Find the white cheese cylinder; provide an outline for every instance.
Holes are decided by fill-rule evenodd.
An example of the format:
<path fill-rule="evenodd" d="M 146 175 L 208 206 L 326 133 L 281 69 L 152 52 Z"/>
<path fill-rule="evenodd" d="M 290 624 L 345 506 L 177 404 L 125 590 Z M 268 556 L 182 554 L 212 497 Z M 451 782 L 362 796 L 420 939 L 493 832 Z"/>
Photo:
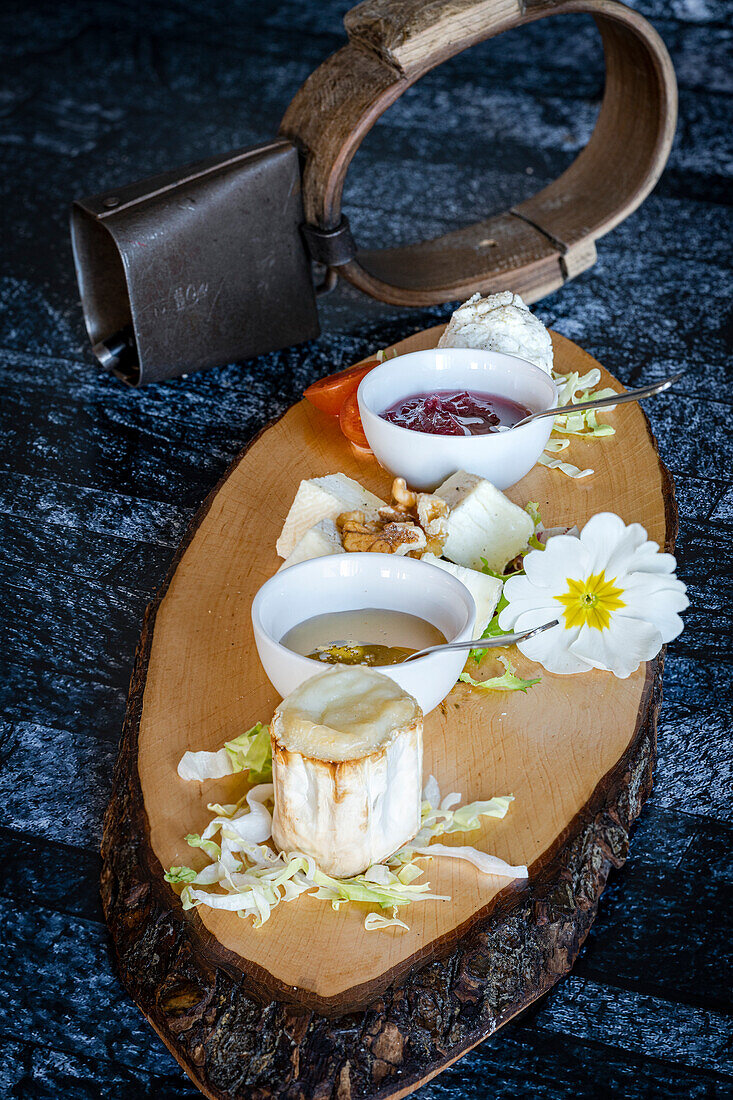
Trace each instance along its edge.
<path fill-rule="evenodd" d="M 283 851 L 297 850 L 313 857 L 322 872 L 341 877 L 356 875 L 394 852 L 412 839 L 420 828 L 422 777 L 422 712 L 416 700 L 389 678 L 366 666 L 337 666 L 305 682 L 282 702 L 275 712 L 270 729 L 273 752 L 274 807 L 272 833 L 276 846 Z"/>

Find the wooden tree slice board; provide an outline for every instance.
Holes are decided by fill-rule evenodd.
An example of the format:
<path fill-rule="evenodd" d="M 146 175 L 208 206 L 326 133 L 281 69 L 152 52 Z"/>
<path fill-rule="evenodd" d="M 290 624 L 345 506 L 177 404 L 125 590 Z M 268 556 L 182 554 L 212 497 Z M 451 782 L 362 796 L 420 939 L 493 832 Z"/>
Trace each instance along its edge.
<path fill-rule="evenodd" d="M 435 891 L 452 899 L 405 909 L 409 931 L 365 932 L 363 906 L 330 907 L 307 897 L 278 908 L 260 930 L 234 915 L 205 909 L 183 914 L 176 892 L 163 881 L 163 869 L 176 864 L 200 865 L 183 837 L 204 828 L 210 801 L 234 801 L 241 791 L 241 778 L 185 784 L 175 769 L 184 750 L 215 749 L 259 720 L 268 722 L 278 698 L 259 667 L 250 624 L 250 604 L 256 590 L 278 567 L 274 545 L 300 480 L 341 470 L 386 499 L 391 480 L 373 459 L 355 456 L 333 422 L 301 401 L 255 439 L 203 505 L 173 563 L 163 589 L 146 613 L 104 836 L 102 894 L 123 980 L 142 1010 L 203 1093 L 213 1097 L 323 1098 L 396 1097 L 407 1094 L 534 1001 L 569 969 L 590 926 L 609 870 L 625 860 L 630 825 L 650 789 L 661 682 L 662 656 L 624 681 L 598 671 L 566 678 L 545 673 L 530 693 L 485 695 L 459 683 L 425 725 L 425 774 L 435 774 L 444 792 L 457 790 L 468 800 L 512 792 L 517 798 L 503 822 L 489 820 L 469 843 L 531 868 L 528 884 L 483 876 L 463 861 L 431 861 L 426 875 Z M 641 409 L 627 404 L 607 415 L 618 431 L 602 441 L 572 441 L 569 460 L 596 473 L 579 482 L 538 466 L 507 494 L 519 504 L 537 500 L 547 525 L 583 523 L 605 509 L 644 524 L 651 537 L 670 550 L 676 531 L 675 494 Z M 557 370 L 586 372 L 597 363 L 571 342 L 553 333 Z M 439 326 L 396 344 L 398 353 L 436 345 Z M 513 660 L 521 674 L 538 669 L 517 653 Z M 601 385 L 615 382 L 604 370 Z"/>

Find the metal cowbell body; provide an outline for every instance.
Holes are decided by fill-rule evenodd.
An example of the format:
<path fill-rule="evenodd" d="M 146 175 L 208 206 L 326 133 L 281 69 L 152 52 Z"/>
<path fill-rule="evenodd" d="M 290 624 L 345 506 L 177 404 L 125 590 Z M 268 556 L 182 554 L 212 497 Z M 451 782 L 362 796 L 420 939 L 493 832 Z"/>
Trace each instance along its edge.
<path fill-rule="evenodd" d="M 86 326 L 96 354 L 102 365 L 133 385 L 160 381 L 193 371 L 252 356 L 316 337 L 319 330 L 310 259 L 299 230 L 303 222 L 299 157 L 289 141 L 276 140 L 75 202 L 71 214 L 72 243 Z"/>

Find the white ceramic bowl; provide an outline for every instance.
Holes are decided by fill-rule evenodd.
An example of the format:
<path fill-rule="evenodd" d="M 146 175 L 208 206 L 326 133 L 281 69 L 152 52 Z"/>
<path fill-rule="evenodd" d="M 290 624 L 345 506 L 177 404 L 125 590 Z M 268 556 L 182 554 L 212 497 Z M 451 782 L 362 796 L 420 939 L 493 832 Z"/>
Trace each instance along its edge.
<path fill-rule="evenodd" d="M 386 361 L 366 375 L 359 386 L 357 396 L 363 426 L 369 445 L 379 462 L 393 475 L 404 477 L 411 488 L 430 491 L 460 469 L 482 476 L 502 491 L 519 481 L 537 461 L 549 438 L 553 422 L 550 416 L 525 426 L 480 436 L 446 436 L 423 433 L 391 424 L 380 415 L 398 400 L 416 393 L 470 389 L 511 399 L 538 413 L 557 404 L 557 389 L 550 376 L 538 367 L 520 358 L 496 352 L 458 348 L 446 348 L 414 352 Z"/>
<path fill-rule="evenodd" d="M 440 629 L 448 641 L 471 640 L 476 618 L 475 603 L 467 588 L 449 573 L 418 559 L 374 553 L 349 553 L 321 557 L 303 562 L 277 573 L 260 588 L 253 601 L 251 612 L 257 650 L 266 675 L 283 698 L 306 680 L 326 670 L 328 665 L 295 653 L 279 643 L 293 626 L 317 615 L 340 611 L 376 607 L 419 615 Z M 379 671 L 392 678 L 418 701 L 424 713 L 428 713 L 442 701 L 454 685 L 465 663 L 466 651 L 448 652 L 424 656 L 410 663 L 379 667 Z"/>

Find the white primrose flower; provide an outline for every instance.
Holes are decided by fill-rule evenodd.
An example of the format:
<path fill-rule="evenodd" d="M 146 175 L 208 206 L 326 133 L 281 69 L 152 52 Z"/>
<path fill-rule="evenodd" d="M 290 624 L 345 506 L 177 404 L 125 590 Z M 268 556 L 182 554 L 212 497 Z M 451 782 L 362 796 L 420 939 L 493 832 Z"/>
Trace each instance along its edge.
<path fill-rule="evenodd" d="M 678 636 L 684 626 L 678 614 L 689 605 L 685 585 L 673 575 L 677 564 L 673 555 L 659 552 L 658 544 L 647 539 L 647 531 L 639 524 L 627 525 L 614 513 L 599 513 L 590 519 L 578 537 L 560 535 L 549 539 L 545 550 L 531 550 L 524 558 L 525 575 L 512 576 L 505 582 L 503 592 L 508 604 L 498 617 L 501 630 L 521 631 L 558 618 L 559 625 L 518 646 L 523 654 L 552 673 L 569 674 L 584 672 L 591 668 L 610 671 L 620 678 L 627 678 L 640 664 L 656 656 L 663 645 Z"/>

